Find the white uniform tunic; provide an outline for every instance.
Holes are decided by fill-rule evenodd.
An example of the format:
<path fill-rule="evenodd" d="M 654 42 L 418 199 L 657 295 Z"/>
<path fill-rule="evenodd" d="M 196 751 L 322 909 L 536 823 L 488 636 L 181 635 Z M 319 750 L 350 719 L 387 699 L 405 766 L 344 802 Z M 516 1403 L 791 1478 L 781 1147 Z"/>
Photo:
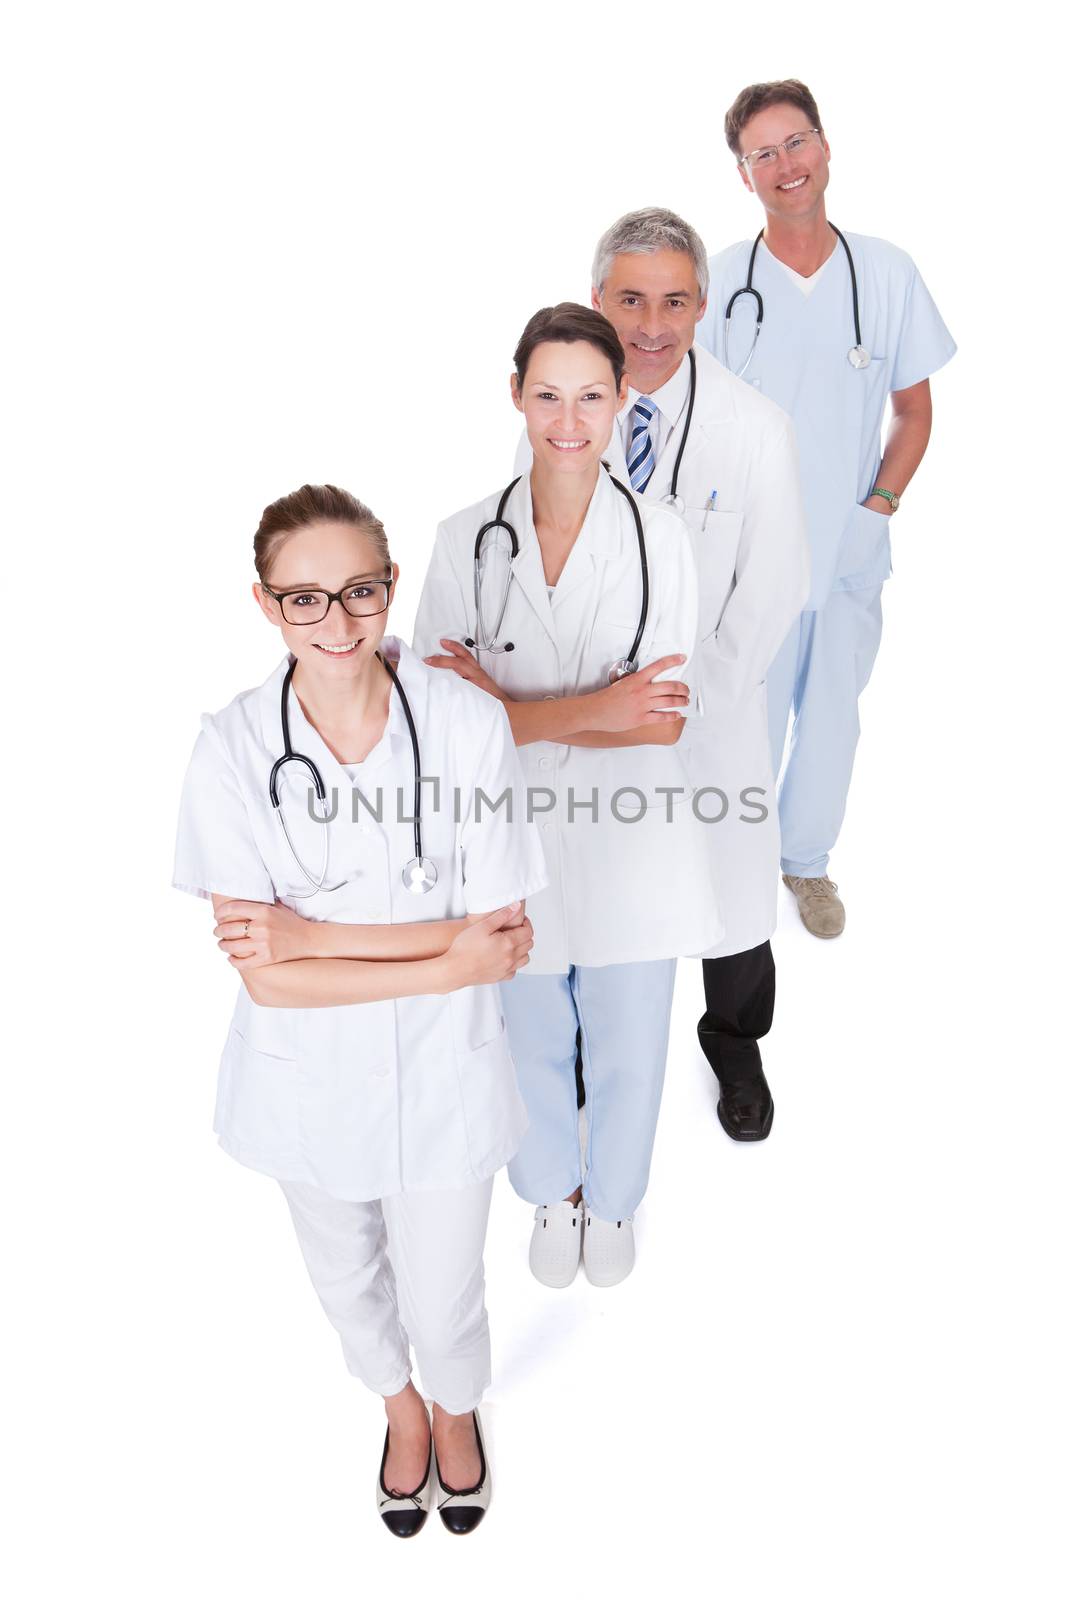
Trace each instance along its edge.
<path fill-rule="evenodd" d="M 564 973 L 573 965 L 602 966 L 699 953 L 721 935 L 712 861 L 713 825 L 699 819 L 693 805 L 693 786 L 678 745 L 596 749 L 538 740 L 519 749 L 532 803 L 545 808 L 539 823 L 549 871 L 549 887 L 527 905 L 536 938 L 528 974 Z M 499 640 L 515 643 L 511 653 L 479 654 L 480 663 L 511 699 L 571 697 L 607 687 L 608 668 L 631 648 L 641 609 L 641 575 L 636 530 L 628 503 L 602 472 L 587 517 L 549 601 L 533 518 L 529 479 L 525 475 L 512 491 L 505 514 L 516 530 L 519 547 Z M 689 543 L 674 513 L 657 504 L 642 506 L 650 582 L 650 604 L 637 666 L 673 653 L 692 657 L 697 633 L 697 575 Z M 474 548 L 477 531 L 496 514 L 499 491 L 440 525 L 420 603 L 413 642 L 421 655 L 441 653 L 440 639 L 475 636 Z M 697 809 L 714 817 L 717 802 L 697 799 Z M 688 680 L 689 664 L 665 675 Z M 496 599 L 487 606 L 489 624 L 495 621 Z M 595 794 L 597 814 L 588 808 Z"/>
<path fill-rule="evenodd" d="M 395 689 L 383 738 L 361 764 L 356 785 L 304 716 L 295 692 L 288 697 L 292 748 L 314 760 L 337 811 L 329 827 L 329 884 L 341 887 L 300 898 L 308 887 L 290 853 L 267 791 L 272 764 L 283 751 L 279 700 L 288 658 L 263 683 L 204 721 L 185 780 L 173 883 L 187 892 L 284 903 L 310 919 L 358 924 L 437 920 L 488 911 L 535 894 L 547 881 L 536 830 L 526 825 L 522 776 L 503 707 L 452 675 L 430 671 L 406 646 L 387 640 L 419 734 L 423 777 L 423 851 L 437 865 L 438 882 L 429 894 L 414 896 L 401 883 L 402 866 L 413 856 L 413 746 Z M 488 1177 L 514 1153 L 525 1125 L 495 985 L 346 1006 L 294 1009 L 256 1006 L 242 985 L 221 1064 L 214 1128 L 224 1149 L 241 1162 L 278 1178 L 316 1186 L 343 1200 L 370 1200 L 404 1191 L 462 1187 Z M 282 804 L 301 859 L 315 878 L 321 871 L 323 826 L 307 813 L 307 769 L 290 763 L 281 777 Z M 473 804 L 476 784 L 492 797 L 513 790 L 513 819 Z M 352 821 L 356 789 L 365 797 Z"/>
<path fill-rule="evenodd" d="M 789 412 L 797 431 L 805 508 L 813 561 L 811 590 L 805 609 L 818 609 L 832 590 L 868 589 L 891 575 L 889 517 L 862 506 L 875 483 L 882 455 L 882 421 L 888 396 L 928 378 L 951 358 L 956 347 L 914 263 L 903 251 L 884 240 L 849 234 L 856 271 L 862 341 L 872 360 L 866 369 L 853 369 L 846 356 L 855 343 L 850 276 L 845 252 L 839 241 L 814 289 L 806 296 L 761 243 L 756 253 L 752 283 L 764 299 L 763 329 L 743 379 Z M 718 254 L 709 263 L 708 309 L 697 331 L 698 341 L 725 363 L 725 306 L 735 290 L 744 285 L 752 241 L 743 241 Z M 740 368 L 751 346 L 756 314 L 754 298 L 745 294 L 736 301 L 731 318 L 730 366 Z"/>
<path fill-rule="evenodd" d="M 807 595 L 810 570 L 793 425 L 782 410 L 730 374 L 703 348 L 694 348 L 697 382 L 693 417 L 678 476 L 678 510 L 690 533 L 698 574 L 699 606 L 697 668 L 699 691 L 679 747 L 695 786 L 714 785 L 725 795 L 729 810 L 710 829 L 724 933 L 720 942 L 703 953 L 716 958 L 752 948 L 770 938 L 776 923 L 779 847 L 774 771 L 768 740 L 765 679 L 771 663 Z M 658 407 L 650 427 L 655 439 L 655 470 L 638 502 L 646 511 L 669 494 L 684 427 L 689 389 L 689 363 L 686 359 L 668 382 L 648 396 Z M 643 393 L 631 385 L 630 403 L 618 417 L 608 463 L 623 482 L 633 404 Z M 516 460 L 519 471 L 530 461 L 525 433 Z M 709 799 L 704 811 L 713 816 L 723 803 Z"/>

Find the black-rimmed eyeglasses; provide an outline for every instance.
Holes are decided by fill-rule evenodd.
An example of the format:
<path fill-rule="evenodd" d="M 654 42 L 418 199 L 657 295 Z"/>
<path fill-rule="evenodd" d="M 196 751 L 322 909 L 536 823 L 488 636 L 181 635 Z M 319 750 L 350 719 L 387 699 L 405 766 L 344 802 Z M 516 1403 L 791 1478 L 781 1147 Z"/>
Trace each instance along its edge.
<path fill-rule="evenodd" d="M 262 589 L 279 604 L 285 622 L 296 625 L 308 625 L 324 620 L 333 601 L 338 601 L 349 615 L 358 618 L 367 618 L 388 610 L 391 588 L 394 580 L 390 577 L 385 579 L 361 580 L 350 583 L 335 593 L 313 588 L 276 592 L 263 582 Z"/>

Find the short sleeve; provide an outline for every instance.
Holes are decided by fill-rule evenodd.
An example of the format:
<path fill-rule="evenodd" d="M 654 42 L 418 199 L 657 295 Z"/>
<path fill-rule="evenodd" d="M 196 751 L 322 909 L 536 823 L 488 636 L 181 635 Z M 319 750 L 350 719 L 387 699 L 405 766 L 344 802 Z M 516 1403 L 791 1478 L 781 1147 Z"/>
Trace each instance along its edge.
<path fill-rule="evenodd" d="M 534 823 L 528 818 L 525 785 L 507 714 L 501 702 L 490 699 L 478 721 L 488 723 L 487 733 L 468 779 L 469 797 L 460 831 L 465 902 L 468 913 L 485 913 L 529 897 L 548 885 L 545 863 Z"/>
<path fill-rule="evenodd" d="M 957 348 L 918 270 L 914 268 L 905 303 L 901 332 L 896 348 L 890 386 L 893 392 L 908 388 L 926 379 L 949 361 Z"/>
<path fill-rule="evenodd" d="M 255 843 L 249 816 L 236 776 L 212 720 L 207 717 L 196 742 L 185 779 L 180 808 L 172 886 L 205 899 L 215 894 L 273 904 L 276 889 Z"/>

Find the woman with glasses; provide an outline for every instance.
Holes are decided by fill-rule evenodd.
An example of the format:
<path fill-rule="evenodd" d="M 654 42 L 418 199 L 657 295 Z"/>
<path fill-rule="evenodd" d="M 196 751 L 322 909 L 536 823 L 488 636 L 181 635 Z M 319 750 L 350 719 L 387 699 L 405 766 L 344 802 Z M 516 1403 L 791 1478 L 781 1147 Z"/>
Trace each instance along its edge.
<path fill-rule="evenodd" d="M 504 710 L 463 682 L 430 670 L 385 629 L 397 578 L 382 525 L 361 502 L 337 488 L 307 486 L 266 508 L 255 539 L 256 599 L 267 620 L 279 630 L 287 653 L 265 682 L 202 722 L 181 801 L 174 883 L 214 903 L 219 944 L 242 980 L 222 1061 L 214 1127 L 226 1152 L 280 1181 L 314 1288 L 340 1337 L 348 1369 L 384 1398 L 388 1433 L 376 1484 L 378 1509 L 393 1534 L 408 1536 L 423 1526 L 439 1484 L 441 1518 L 454 1533 L 476 1527 L 489 1500 L 489 1478 L 475 1411 L 490 1375 L 482 1254 L 493 1173 L 514 1153 L 525 1125 L 495 985 L 526 964 L 533 939 L 522 902 L 545 884 L 541 848 L 525 817 L 521 775 Z M 412 1383 L 410 1341 L 433 1416 Z M 476 791 L 514 803 L 492 809 L 476 803 Z"/>
<path fill-rule="evenodd" d="M 532 965 L 507 991 L 507 1022 L 531 1126 L 508 1170 L 516 1191 L 536 1208 L 530 1251 L 530 1271 L 546 1286 L 566 1287 L 582 1262 L 588 1281 L 601 1288 L 622 1283 L 634 1264 L 633 1217 L 647 1186 L 665 1068 L 676 956 L 704 951 L 722 936 L 710 851 L 715 802 L 700 815 L 677 746 L 690 696 L 684 670 L 697 637 L 697 576 L 686 527 L 671 509 L 639 500 L 625 478 L 614 479 L 603 464 L 626 393 L 624 350 L 610 322 L 597 311 L 567 303 L 540 311 L 528 323 L 515 353 L 512 398 L 524 417 L 534 465 L 511 486 L 450 518 L 440 527 L 416 622 L 415 644 L 443 674 L 464 676 L 504 703 L 539 816 L 551 883 L 529 906 L 537 943 Z M 586 1126 L 580 1126 L 574 1079 L 579 1029 Z M 632 670 L 620 677 L 615 666 L 625 658 Z"/>

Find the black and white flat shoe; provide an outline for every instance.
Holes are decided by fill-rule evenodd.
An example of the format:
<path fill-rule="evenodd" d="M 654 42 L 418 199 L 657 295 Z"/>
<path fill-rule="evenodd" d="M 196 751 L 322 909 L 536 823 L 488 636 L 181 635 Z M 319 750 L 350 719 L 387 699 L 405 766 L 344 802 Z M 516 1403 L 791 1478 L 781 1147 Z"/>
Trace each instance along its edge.
<path fill-rule="evenodd" d="M 401 1538 L 410 1538 L 420 1531 L 433 1507 L 436 1485 L 432 1439 L 422 1481 L 411 1494 L 404 1495 L 388 1490 L 384 1484 L 384 1469 L 389 1443 L 388 1427 L 377 1482 L 377 1508 L 383 1522 L 392 1534 Z"/>
<path fill-rule="evenodd" d="M 473 1414 L 474 1429 L 481 1465 L 481 1475 L 477 1485 L 465 1490 L 453 1490 L 442 1479 L 438 1478 L 440 1494 L 438 1508 L 441 1520 L 449 1531 L 456 1534 L 466 1534 L 478 1526 L 485 1514 L 491 1500 L 491 1477 L 483 1446 L 477 1410 Z"/>

